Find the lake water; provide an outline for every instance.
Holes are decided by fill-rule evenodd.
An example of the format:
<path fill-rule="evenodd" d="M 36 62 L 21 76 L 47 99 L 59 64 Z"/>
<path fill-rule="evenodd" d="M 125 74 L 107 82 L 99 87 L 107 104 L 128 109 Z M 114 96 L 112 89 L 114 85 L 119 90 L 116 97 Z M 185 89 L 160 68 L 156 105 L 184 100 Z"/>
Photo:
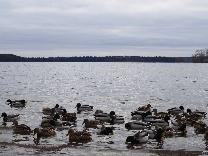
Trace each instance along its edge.
<path fill-rule="evenodd" d="M 0 113 L 5 112 L 13 114 L 21 113 L 19 123 L 25 123 L 32 128 L 38 127 L 42 119 L 42 107 L 54 107 L 57 103 L 66 108 L 68 112 L 76 112 L 75 106 L 77 102 L 94 106 L 94 110 L 101 109 L 106 112 L 115 111 L 116 113 L 125 117 L 127 123 L 131 117 L 130 113 L 140 106 L 150 103 L 154 107 L 161 111 L 165 111 L 169 108 L 182 105 L 186 108 L 196 109 L 208 112 L 208 64 L 190 64 L 142 63 L 0 63 Z M 126 137 L 135 133 L 135 131 L 127 131 L 123 125 L 116 125 L 115 135 L 111 136 L 98 137 L 95 130 L 91 130 L 94 141 L 83 146 L 68 148 L 64 148 L 57 151 L 43 151 L 39 149 L 8 145 L 0 145 L 0 155 L 7 155 L 22 154 L 26 155 L 41 154 L 60 155 L 64 154 L 77 155 L 130 155 L 145 155 L 155 155 L 148 151 L 155 148 L 155 144 L 146 144 L 142 149 L 134 150 L 127 149 L 125 142 Z M 192 128 L 188 127 L 188 133 L 186 138 L 181 137 L 165 139 L 163 150 L 170 150 L 205 151 L 205 144 L 203 140 L 203 135 L 196 135 Z M 0 142 L 4 142 L 11 143 L 18 139 L 24 139 L 27 141 L 20 141 L 16 144 L 34 145 L 32 135 L 25 138 L 21 136 L 12 134 L 12 130 L 6 130 L 0 129 Z M 66 135 L 67 131 L 58 131 L 56 137 L 49 139 L 41 139 L 41 145 L 61 145 L 69 143 Z M 24 99 L 28 101 L 26 107 L 21 109 L 12 108 L 5 104 L 6 99 Z M 77 130 L 82 130 L 82 122 L 84 118 L 93 119 L 93 112 L 86 114 L 78 114 Z M 2 123 L 2 117 L 0 123 Z"/>

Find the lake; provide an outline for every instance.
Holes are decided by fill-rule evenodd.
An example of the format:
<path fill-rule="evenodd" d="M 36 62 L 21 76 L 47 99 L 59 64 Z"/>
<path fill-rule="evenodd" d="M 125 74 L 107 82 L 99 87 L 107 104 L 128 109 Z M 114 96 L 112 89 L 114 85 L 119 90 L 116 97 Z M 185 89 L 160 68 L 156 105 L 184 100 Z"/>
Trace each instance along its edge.
<path fill-rule="evenodd" d="M 39 126 L 42 119 L 42 107 L 54 107 L 56 103 L 65 107 L 68 112 L 77 112 L 75 107 L 78 102 L 85 104 L 94 105 L 94 110 L 100 109 L 106 112 L 115 111 L 116 113 L 125 117 L 125 123 L 131 120 L 131 112 L 144 105 L 149 104 L 161 111 L 165 111 L 169 108 L 183 105 L 185 109 L 189 108 L 208 112 L 208 64 L 177 63 L 85 63 L 53 63 L 0 63 L 0 113 L 5 112 L 9 114 L 20 114 L 20 118 L 19 123 L 25 123 L 33 129 Z M 113 136 L 106 136 L 98 137 L 95 130 L 90 130 L 92 133 L 93 141 L 82 146 L 60 149 L 56 151 L 45 151 L 40 149 L 24 147 L 20 145 L 34 145 L 32 135 L 23 141 L 16 142 L 21 146 L 11 145 L 15 140 L 22 139 L 22 136 L 12 134 L 12 130 L 0 130 L 0 142 L 9 143 L 0 146 L 0 155 L 12 155 L 16 154 L 33 155 L 43 154 L 58 155 L 68 154 L 73 155 L 114 155 L 118 154 L 129 155 L 155 155 L 150 151 L 155 148 L 155 144 L 147 144 L 141 149 L 133 150 L 127 149 L 125 142 L 126 137 L 135 133 L 137 131 L 127 131 L 123 125 L 118 125 Z M 168 138 L 164 140 L 163 150 L 205 151 L 205 144 L 203 140 L 203 135 L 196 135 L 192 127 L 188 127 L 187 137 Z M 68 138 L 66 136 L 67 130 L 57 131 L 57 136 L 53 138 L 41 140 L 41 145 L 45 145 L 50 146 L 68 144 Z M 27 100 L 26 107 L 21 109 L 13 108 L 4 103 L 8 99 L 23 99 Z M 89 113 L 82 113 L 77 115 L 77 129 L 82 131 L 82 121 L 86 118 L 93 119 L 93 112 Z M 206 124 L 208 119 L 205 119 Z M 2 117 L 0 123 L 2 123 Z"/>

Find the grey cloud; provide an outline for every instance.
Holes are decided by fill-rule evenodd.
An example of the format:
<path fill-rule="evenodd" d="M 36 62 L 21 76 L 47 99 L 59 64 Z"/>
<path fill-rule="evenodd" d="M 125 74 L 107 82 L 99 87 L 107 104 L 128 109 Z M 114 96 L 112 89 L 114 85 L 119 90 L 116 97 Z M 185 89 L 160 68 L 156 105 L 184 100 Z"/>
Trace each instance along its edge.
<path fill-rule="evenodd" d="M 16 1 L 8 0 L 2 0 L 0 3 L 0 52 L 2 53 L 19 50 L 25 51 L 23 55 L 27 55 L 31 51 L 38 54 L 42 51 L 48 51 L 46 53 L 53 49 L 69 56 L 74 52 L 82 54 L 86 49 L 86 56 L 92 49 L 92 53 L 98 55 L 103 54 L 120 55 L 124 52 L 136 55 L 143 55 L 142 50 L 146 52 L 148 51 L 147 55 L 159 55 L 164 53 L 165 49 L 169 49 L 168 56 L 191 56 L 192 50 L 201 47 L 205 47 L 208 43 L 206 39 L 208 32 L 207 28 L 208 22 L 208 9 L 207 11 L 208 1 L 202 0 L 197 2 L 194 0 L 185 0 L 182 2 L 178 0 L 150 0 L 146 1 L 138 0 L 109 0 L 105 1 L 89 0 L 84 1 L 78 0 L 67 1 L 67 0 L 60 1 L 38 0 L 20 0 Z"/>

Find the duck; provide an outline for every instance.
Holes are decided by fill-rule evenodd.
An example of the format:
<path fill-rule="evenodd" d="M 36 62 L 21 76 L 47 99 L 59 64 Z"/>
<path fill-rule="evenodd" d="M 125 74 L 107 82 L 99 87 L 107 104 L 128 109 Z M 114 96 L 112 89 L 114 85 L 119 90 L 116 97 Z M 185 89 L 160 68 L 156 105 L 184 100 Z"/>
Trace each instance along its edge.
<path fill-rule="evenodd" d="M 193 126 L 195 130 L 195 133 L 198 134 L 204 134 L 206 131 L 208 126 L 203 122 L 201 121 L 197 121 L 199 122 L 194 122 Z"/>
<path fill-rule="evenodd" d="M 148 141 L 148 133 L 145 131 L 140 131 L 133 136 L 128 136 L 126 139 L 126 144 L 136 145 L 143 144 L 147 143 Z"/>
<path fill-rule="evenodd" d="M 131 112 L 131 116 L 137 115 L 141 115 L 147 112 L 145 111 L 137 111 L 139 110 Z"/>
<path fill-rule="evenodd" d="M 168 115 L 170 114 L 167 112 L 158 112 L 157 109 L 153 109 L 154 116 L 160 117 L 163 118 Z"/>
<path fill-rule="evenodd" d="M 142 117 L 143 121 L 146 122 L 154 122 L 158 120 L 161 120 L 163 118 L 156 116 L 154 116 L 152 115 L 147 112 L 148 113 L 143 114 Z"/>
<path fill-rule="evenodd" d="M 107 127 L 104 125 L 102 125 L 102 126 L 97 133 L 99 135 L 113 135 L 113 131 L 114 127 Z"/>
<path fill-rule="evenodd" d="M 81 105 L 81 103 L 77 103 L 76 107 L 77 109 L 78 114 L 79 113 L 83 111 L 93 111 L 93 106 L 87 105 Z"/>
<path fill-rule="evenodd" d="M 96 115 L 104 113 L 102 110 L 96 110 L 94 114 L 95 117 Z"/>
<path fill-rule="evenodd" d="M 205 131 L 204 138 L 207 142 L 208 140 L 208 129 L 207 127 Z"/>
<path fill-rule="evenodd" d="M 66 109 L 63 109 L 63 111 L 61 115 L 62 116 L 61 120 L 63 121 L 76 122 L 77 116 L 76 118 L 76 113 L 67 113 Z"/>
<path fill-rule="evenodd" d="M 69 136 L 69 143 L 87 143 L 91 141 L 92 141 L 91 134 L 88 132 L 84 130 L 85 131 L 75 131 L 75 130 L 70 128 L 68 131 L 67 136 Z"/>
<path fill-rule="evenodd" d="M 184 107 L 182 106 L 178 107 L 180 108 L 175 107 L 167 110 L 169 114 L 176 115 L 183 113 L 184 113 Z"/>
<path fill-rule="evenodd" d="M 98 128 L 99 121 L 95 120 L 84 119 L 83 123 L 81 124 L 84 125 L 86 129 L 91 128 Z"/>
<path fill-rule="evenodd" d="M 159 127 L 156 131 L 156 133 L 154 137 L 154 140 L 155 138 L 158 143 L 157 146 L 161 148 L 163 146 L 164 138 L 164 129 L 160 128 Z"/>
<path fill-rule="evenodd" d="M 94 115 L 96 120 L 98 120 L 104 122 L 108 122 L 110 119 L 110 115 L 108 113 L 98 112 L 100 113 L 95 113 Z"/>
<path fill-rule="evenodd" d="M 19 114 L 15 114 L 7 115 L 7 113 L 3 112 L 1 115 L 2 118 L 3 116 L 3 121 L 6 122 L 12 122 L 19 119 Z"/>
<path fill-rule="evenodd" d="M 124 121 L 124 118 L 125 117 L 116 115 L 114 111 L 111 111 L 109 114 L 110 120 L 108 121 L 111 125 L 116 124 L 122 124 L 126 121 Z"/>
<path fill-rule="evenodd" d="M 194 114 L 202 118 L 205 118 L 207 113 L 202 111 L 196 110 L 191 113 Z"/>
<path fill-rule="evenodd" d="M 45 115 L 51 115 L 52 113 L 52 109 L 47 107 L 42 109 L 42 113 Z"/>
<path fill-rule="evenodd" d="M 164 119 L 156 118 L 151 118 L 147 120 L 146 118 L 144 121 L 151 123 L 151 126 L 154 126 L 163 128 L 169 126 L 169 122 L 170 118 L 169 116 L 165 116 Z"/>
<path fill-rule="evenodd" d="M 26 106 L 26 100 L 15 100 L 13 101 L 9 99 L 6 101 L 8 104 L 9 105 L 12 107 L 17 107 L 15 108 L 24 107 Z"/>
<path fill-rule="evenodd" d="M 186 136 L 187 131 L 186 128 L 186 123 L 184 122 L 172 122 L 171 120 L 171 123 L 170 128 L 171 128 L 175 131 L 176 135 L 182 136 Z"/>
<path fill-rule="evenodd" d="M 142 111 L 135 111 L 137 112 L 132 112 L 132 120 L 144 120 L 144 118 L 148 116 L 148 117 L 152 116 L 152 113 L 149 111 L 146 112 Z"/>
<path fill-rule="evenodd" d="M 44 118 L 41 123 L 41 127 L 45 128 L 48 127 L 53 127 L 62 126 L 62 123 L 59 121 L 57 120 L 60 119 L 60 115 L 59 114 L 55 114 L 53 117 L 49 116 L 48 118 Z"/>
<path fill-rule="evenodd" d="M 148 128 L 150 125 L 146 123 L 138 121 L 132 121 L 134 122 L 129 122 L 125 124 L 125 128 L 129 130 L 142 130 Z"/>
<path fill-rule="evenodd" d="M 28 126 L 24 124 L 20 124 L 19 126 L 18 121 L 13 121 L 14 128 L 13 131 L 14 134 L 26 135 L 30 135 L 32 131 L 29 126 Z"/>
<path fill-rule="evenodd" d="M 34 142 L 36 145 L 39 144 L 40 140 L 40 138 L 45 138 L 52 137 L 56 135 L 56 133 L 54 129 L 55 128 L 45 128 L 39 129 L 41 128 L 35 128 L 34 131 L 34 135 L 38 135 L 36 136 L 38 137 L 34 138 Z"/>
<path fill-rule="evenodd" d="M 102 122 L 107 122 L 111 124 L 122 124 L 126 121 L 124 121 L 124 117 L 122 116 L 120 116 L 116 115 L 114 111 L 109 112 L 111 113 L 105 113 L 101 112 L 94 114 L 96 120 L 98 120 Z"/>
<path fill-rule="evenodd" d="M 52 115 L 57 114 L 61 115 L 64 111 L 65 110 L 66 110 L 63 106 L 59 106 L 59 104 L 56 104 L 53 108 L 49 108 L 47 107 L 42 109 L 42 113 L 45 115 Z"/>
<path fill-rule="evenodd" d="M 52 114 L 57 114 L 61 115 L 65 109 L 66 112 L 66 110 L 63 106 L 59 106 L 59 104 L 56 104 L 54 108 L 52 108 Z"/>
<path fill-rule="evenodd" d="M 136 110 L 139 111 L 143 111 L 148 112 L 146 111 L 151 111 L 152 106 L 150 104 L 146 104 L 148 105 L 140 107 Z"/>

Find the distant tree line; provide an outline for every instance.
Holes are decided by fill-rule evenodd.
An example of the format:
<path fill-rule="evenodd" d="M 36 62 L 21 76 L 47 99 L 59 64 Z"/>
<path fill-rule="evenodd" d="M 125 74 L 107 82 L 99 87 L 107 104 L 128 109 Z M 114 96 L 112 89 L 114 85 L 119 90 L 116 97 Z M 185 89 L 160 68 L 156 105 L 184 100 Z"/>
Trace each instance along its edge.
<path fill-rule="evenodd" d="M 193 53 L 192 58 L 193 62 L 198 63 L 208 63 L 208 49 L 206 48 L 204 49 L 200 49 L 196 50 L 194 54 Z"/>
<path fill-rule="evenodd" d="M 0 54 L 0 62 L 171 62 L 192 62 L 192 58 L 190 57 L 162 57 L 158 56 L 152 57 L 134 56 L 106 56 L 102 57 L 92 56 L 72 57 L 22 57 L 11 54 Z"/>

